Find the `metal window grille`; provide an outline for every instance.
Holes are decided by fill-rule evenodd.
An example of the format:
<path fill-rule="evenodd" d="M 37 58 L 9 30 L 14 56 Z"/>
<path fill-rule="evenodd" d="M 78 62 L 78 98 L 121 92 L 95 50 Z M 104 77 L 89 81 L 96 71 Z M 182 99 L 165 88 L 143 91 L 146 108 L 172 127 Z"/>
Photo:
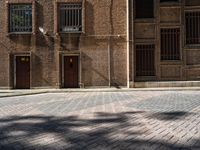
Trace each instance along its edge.
<path fill-rule="evenodd" d="M 185 15 L 186 33 L 186 44 L 200 44 L 200 11 L 198 12 L 186 12 Z"/>
<path fill-rule="evenodd" d="M 32 32 L 32 5 L 30 4 L 12 4 L 10 5 L 9 6 L 9 31 L 12 32 Z"/>
<path fill-rule="evenodd" d="M 171 29 L 161 29 L 161 60 L 180 60 L 180 29 L 178 28 L 175 28 Z"/>
<path fill-rule="evenodd" d="M 153 18 L 154 16 L 154 0 L 136 0 L 136 18 Z"/>
<path fill-rule="evenodd" d="M 154 76 L 155 74 L 155 45 L 151 44 L 153 45 L 136 45 L 136 76 Z"/>
<path fill-rule="evenodd" d="M 62 32 L 78 32 L 82 31 L 82 4 L 80 3 L 70 3 L 68 4 L 60 4 L 59 7 L 59 31 Z"/>

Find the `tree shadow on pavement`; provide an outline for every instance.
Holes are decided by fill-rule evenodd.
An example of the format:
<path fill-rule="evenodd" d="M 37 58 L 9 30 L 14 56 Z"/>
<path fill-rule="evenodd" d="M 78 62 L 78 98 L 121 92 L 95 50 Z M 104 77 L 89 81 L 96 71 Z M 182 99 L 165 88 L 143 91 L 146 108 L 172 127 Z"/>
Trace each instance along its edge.
<path fill-rule="evenodd" d="M 157 140 L 146 140 L 136 137 L 140 135 L 145 131 L 137 130 L 132 130 L 133 128 L 137 129 L 138 126 L 142 126 L 142 122 L 134 120 L 134 116 L 144 112 L 136 112 L 114 113 L 104 113 L 98 112 L 94 117 L 85 119 L 74 116 L 61 117 L 53 116 L 44 116 L 40 115 L 32 116 L 12 116 L 4 118 L 0 118 L 0 149 L 10 150 L 17 149 L 17 150 L 24 149 L 28 150 L 31 149 L 45 149 L 50 150 L 59 149 L 70 149 L 77 150 L 75 149 L 86 150 L 93 149 L 97 150 L 126 149 L 155 149 L 153 148 L 162 149 L 183 149 L 200 148 L 198 145 L 191 147 L 176 145 L 175 144 Z M 195 142 L 199 142 L 198 138 Z"/>
<path fill-rule="evenodd" d="M 193 113 L 181 111 L 173 111 L 171 112 L 161 112 L 152 114 L 148 117 L 153 118 L 155 118 L 161 120 L 173 120 L 171 121 L 176 120 L 183 119 L 188 116 L 193 114 Z"/>

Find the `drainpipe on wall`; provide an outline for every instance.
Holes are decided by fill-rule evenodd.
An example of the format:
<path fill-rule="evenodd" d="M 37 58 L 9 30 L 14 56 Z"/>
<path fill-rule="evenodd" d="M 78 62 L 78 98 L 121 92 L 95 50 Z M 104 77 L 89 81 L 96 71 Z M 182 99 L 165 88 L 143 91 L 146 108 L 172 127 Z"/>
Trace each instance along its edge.
<path fill-rule="evenodd" d="M 111 36 L 108 36 L 108 82 L 109 80 L 108 85 L 110 88 L 111 86 Z"/>
<path fill-rule="evenodd" d="M 130 49 L 129 42 L 129 0 L 126 0 L 126 5 L 127 11 L 126 9 L 127 13 L 127 19 L 126 17 L 127 21 L 127 86 L 129 89 L 130 85 L 130 80 L 129 73 L 130 75 L 129 71 L 130 73 L 130 67 L 129 69 L 130 65 L 130 54 L 129 47 Z"/>
<path fill-rule="evenodd" d="M 134 35 L 133 31 L 134 33 L 134 25 L 135 27 L 134 22 L 134 11 L 133 11 L 135 7 L 133 4 L 134 3 L 132 0 L 131 11 L 132 9 L 131 13 L 132 11 L 131 18 L 131 22 L 132 20 L 131 25 L 131 31 L 132 29 L 131 35 L 132 39 L 130 40 L 132 40 L 131 44 L 132 50 L 131 48 L 132 54 L 132 59 L 131 57 L 132 61 L 132 65 L 131 63 L 132 69 L 132 86 L 135 87 L 135 43 L 134 39 L 135 39 Z"/>

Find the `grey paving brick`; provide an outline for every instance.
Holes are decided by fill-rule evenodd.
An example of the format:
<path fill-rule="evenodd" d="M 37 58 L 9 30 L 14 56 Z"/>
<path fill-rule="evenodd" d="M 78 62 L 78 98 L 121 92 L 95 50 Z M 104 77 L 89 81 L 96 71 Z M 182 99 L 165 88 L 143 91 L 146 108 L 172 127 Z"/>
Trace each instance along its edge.
<path fill-rule="evenodd" d="M 196 91 L 161 91 L 133 91 L 119 92 L 84 92 L 62 93 L 53 93 L 5 98 L 0 98 L 0 149 L 37 149 L 35 150 L 44 149 L 52 150 L 56 149 L 63 150 L 68 149 L 79 150 L 87 150 L 91 149 L 100 150 L 126 149 L 135 150 L 155 150 L 200 149 L 200 92 Z"/>

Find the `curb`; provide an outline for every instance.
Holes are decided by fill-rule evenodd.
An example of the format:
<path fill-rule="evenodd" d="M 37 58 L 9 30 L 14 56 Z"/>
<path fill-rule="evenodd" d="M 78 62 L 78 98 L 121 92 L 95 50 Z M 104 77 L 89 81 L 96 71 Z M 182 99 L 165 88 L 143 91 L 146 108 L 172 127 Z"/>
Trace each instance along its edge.
<path fill-rule="evenodd" d="M 15 93 L 10 95 L 6 95 L 0 96 L 0 100 L 1 98 L 12 97 L 17 97 L 22 96 L 35 95 L 39 94 L 50 93 L 48 92 L 35 92 L 31 93 L 21 93 L 15 94 Z"/>
<path fill-rule="evenodd" d="M 200 87 L 185 87 L 181 88 L 136 88 L 124 89 L 126 88 L 118 89 L 69 89 L 63 90 L 57 89 L 59 90 L 47 89 L 39 91 L 37 91 L 31 90 L 34 92 L 31 92 L 23 93 L 23 90 L 22 93 L 15 93 L 17 91 L 13 90 L 11 90 L 8 92 L 6 92 L 10 94 L 8 95 L 0 95 L 0 98 L 11 97 L 25 96 L 29 95 L 33 95 L 49 93 L 74 93 L 91 92 L 131 92 L 148 91 L 200 91 Z M 11 92 L 13 91 L 13 93 Z"/>

